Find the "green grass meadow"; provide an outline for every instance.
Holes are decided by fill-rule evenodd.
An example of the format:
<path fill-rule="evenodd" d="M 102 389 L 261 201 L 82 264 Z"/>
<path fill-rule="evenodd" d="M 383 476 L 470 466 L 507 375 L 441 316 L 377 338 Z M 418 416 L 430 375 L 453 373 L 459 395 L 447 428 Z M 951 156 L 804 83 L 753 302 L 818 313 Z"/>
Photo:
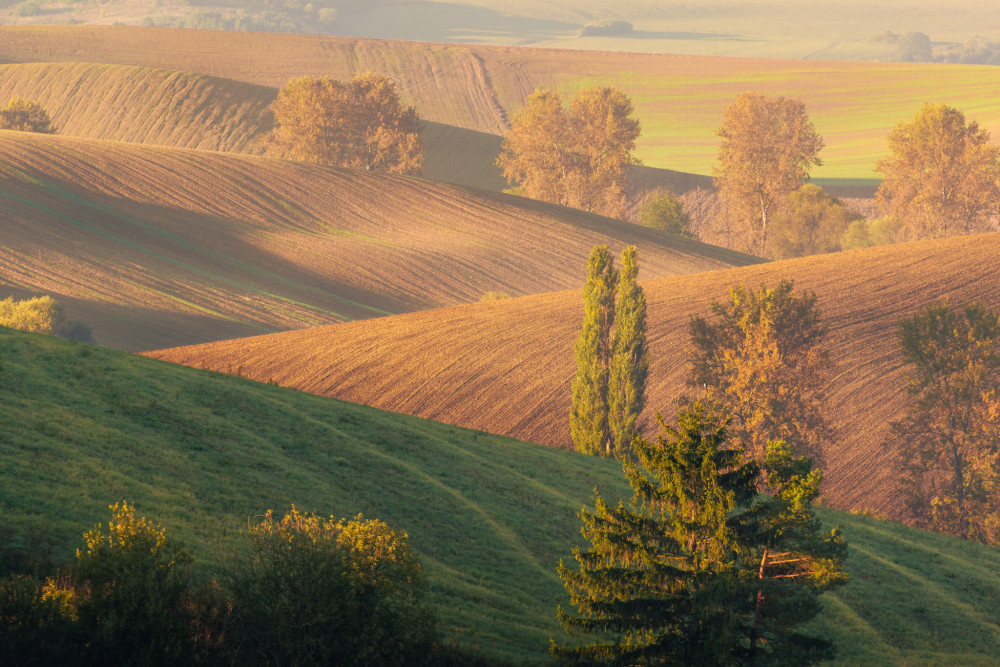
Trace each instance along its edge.
<path fill-rule="evenodd" d="M 68 561 L 84 530 L 109 517 L 107 505 L 126 498 L 194 550 L 199 578 L 213 574 L 249 517 L 270 509 L 283 512 L 291 504 L 326 515 L 379 517 L 408 532 L 425 568 L 446 636 L 520 664 L 545 663 L 549 638 L 564 639 L 554 617 L 556 605 L 569 603 L 554 566 L 580 543 L 578 509 L 590 502 L 595 486 L 609 499 L 631 495 L 617 463 L 195 369 L 181 367 L 97 347 L 0 329 L 0 528 L 16 542 L 31 531 L 49 531 L 59 546 L 58 558 Z M 838 664 L 995 664 L 1000 658 L 1000 551 L 860 516 L 823 509 L 825 523 L 839 523 L 850 544 L 851 583 L 826 598 L 826 614 L 812 623 L 815 630 L 833 638 L 839 648 Z"/>

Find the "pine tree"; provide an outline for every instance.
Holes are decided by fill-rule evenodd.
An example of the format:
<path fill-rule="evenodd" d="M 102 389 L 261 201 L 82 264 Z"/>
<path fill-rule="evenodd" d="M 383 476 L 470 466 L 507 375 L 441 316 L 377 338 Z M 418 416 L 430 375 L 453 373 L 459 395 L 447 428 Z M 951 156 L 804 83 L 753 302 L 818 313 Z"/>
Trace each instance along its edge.
<path fill-rule="evenodd" d="M 608 386 L 611 330 L 615 309 L 615 289 L 618 279 L 613 259 L 606 245 L 594 246 L 588 261 L 588 276 L 584 291 L 585 310 L 583 326 L 575 348 L 577 374 L 572 386 L 572 403 L 570 417 L 572 439 L 578 451 L 593 454 L 610 455 L 612 443 L 608 416 Z"/>
<path fill-rule="evenodd" d="M 680 664 L 718 664 L 724 662 L 728 648 L 738 640 L 738 624 L 733 621 L 734 612 L 718 603 L 731 597 L 728 589 L 735 584 L 736 537 L 731 516 L 738 506 L 747 506 L 755 492 L 758 464 L 743 462 L 740 451 L 725 448 L 726 433 L 723 421 L 699 402 L 679 413 L 676 428 L 661 422 L 662 433 L 653 444 L 640 437 L 633 443 L 640 466 L 627 461 L 624 472 L 635 493 L 630 505 L 609 506 L 595 491 L 595 512 L 581 510 L 583 536 L 592 542 L 590 550 L 573 549 L 580 571 L 569 570 L 560 562 L 558 572 L 581 616 L 573 616 L 560 607 L 557 615 L 567 630 L 601 636 L 595 643 L 574 647 L 552 646 L 555 657 L 567 662 L 625 664 L 670 662 Z"/>
<path fill-rule="evenodd" d="M 635 283 L 638 271 L 635 246 L 630 246 L 623 251 L 621 272 L 615 309 L 608 396 L 609 422 L 613 445 L 613 454 L 617 459 L 630 455 L 632 442 L 637 432 L 636 421 L 644 406 L 645 400 L 645 386 L 649 365 L 649 358 L 646 337 L 646 302 L 643 290 Z"/>
<path fill-rule="evenodd" d="M 781 441 L 770 443 L 764 463 L 756 462 L 728 443 L 727 420 L 717 408 L 697 401 L 678 411 L 676 428 L 660 422 L 662 431 L 655 444 L 638 437 L 633 444 L 638 464 L 627 462 L 623 470 L 635 493 L 630 505 L 609 506 L 595 491 L 595 511 L 581 510 L 583 536 L 592 542 L 589 550 L 574 549 L 578 572 L 559 564 L 559 573 L 580 616 L 575 616 L 560 608 L 557 616 L 568 631 L 596 635 L 595 642 L 574 647 L 553 645 L 552 651 L 562 662 L 580 664 L 807 664 L 832 655 L 828 642 L 800 634 L 796 628 L 819 612 L 818 595 L 847 579 L 842 565 L 847 546 L 835 530 L 825 535 L 811 509 L 821 479 L 808 458 L 792 458 L 792 448 Z M 773 495 L 757 494 L 759 478 Z"/>

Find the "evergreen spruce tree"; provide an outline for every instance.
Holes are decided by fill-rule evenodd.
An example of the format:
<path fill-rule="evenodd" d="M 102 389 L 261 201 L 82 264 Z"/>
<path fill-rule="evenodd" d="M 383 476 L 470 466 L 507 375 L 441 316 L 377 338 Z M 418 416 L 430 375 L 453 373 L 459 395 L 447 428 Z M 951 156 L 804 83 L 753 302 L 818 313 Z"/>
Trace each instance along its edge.
<path fill-rule="evenodd" d="M 572 403 L 570 417 L 571 435 L 577 450 L 591 454 L 610 455 L 612 444 L 608 415 L 608 386 L 611 330 L 615 309 L 615 289 L 618 279 L 613 259 L 606 245 L 598 245 L 592 250 L 588 263 L 588 275 L 584 290 L 585 310 L 583 326 L 575 348 L 577 374 L 572 386 Z"/>
<path fill-rule="evenodd" d="M 805 664 L 832 655 L 828 643 L 799 634 L 795 627 L 819 612 L 818 594 L 846 579 L 842 564 L 847 546 L 835 531 L 824 536 L 810 506 L 818 490 L 819 473 L 811 470 L 811 460 L 791 457 L 791 446 L 772 442 L 763 465 L 727 445 L 726 420 L 714 407 L 697 401 L 678 411 L 676 428 L 660 421 L 662 432 L 654 444 L 638 437 L 633 444 L 638 463 L 626 462 L 624 472 L 635 493 L 630 505 L 610 506 L 595 491 L 595 511 L 581 510 L 582 534 L 592 543 L 589 550 L 574 549 L 578 572 L 559 564 L 558 571 L 580 616 L 558 609 L 558 618 L 569 631 L 596 636 L 592 643 L 571 647 L 552 645 L 553 654 L 566 664 Z M 774 496 L 756 494 L 760 476 Z"/>
<path fill-rule="evenodd" d="M 608 397 L 609 423 L 613 445 L 613 455 L 620 460 L 630 455 L 633 440 L 636 434 L 636 422 L 645 402 L 645 386 L 649 365 L 649 358 L 646 337 L 646 302 L 643 290 L 635 283 L 638 271 L 635 246 L 629 246 L 623 252 L 621 270 L 612 336 Z"/>

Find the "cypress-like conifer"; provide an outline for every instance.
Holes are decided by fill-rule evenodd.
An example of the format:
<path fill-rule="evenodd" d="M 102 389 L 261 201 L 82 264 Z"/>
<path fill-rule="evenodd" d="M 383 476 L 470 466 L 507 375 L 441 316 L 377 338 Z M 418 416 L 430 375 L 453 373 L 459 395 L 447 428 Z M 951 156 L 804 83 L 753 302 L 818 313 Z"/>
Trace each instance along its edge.
<path fill-rule="evenodd" d="M 613 445 L 612 455 L 620 459 L 630 455 L 632 442 L 637 433 L 636 423 L 645 403 L 645 386 L 649 365 L 649 359 L 646 335 L 646 301 L 643 289 L 636 284 L 638 270 L 635 246 L 629 246 L 623 251 L 621 271 L 615 310 L 608 394 L 609 422 Z"/>
<path fill-rule="evenodd" d="M 585 312 L 581 333 L 575 347 L 577 374 L 572 386 L 572 403 L 570 417 L 571 435 L 577 450 L 585 453 L 610 455 L 612 443 L 608 415 L 608 382 L 611 352 L 610 341 L 615 308 L 615 289 L 618 279 L 613 259 L 606 245 L 594 246 L 588 261 L 588 275 L 584 290 Z"/>

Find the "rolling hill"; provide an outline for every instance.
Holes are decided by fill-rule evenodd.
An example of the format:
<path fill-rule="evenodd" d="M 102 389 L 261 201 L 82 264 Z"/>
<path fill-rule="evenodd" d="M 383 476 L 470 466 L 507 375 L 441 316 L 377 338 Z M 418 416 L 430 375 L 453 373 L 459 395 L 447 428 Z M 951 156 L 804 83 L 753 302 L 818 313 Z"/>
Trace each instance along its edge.
<path fill-rule="evenodd" d="M 69 304 L 69 316 L 93 327 L 98 343 L 132 350 L 208 341 L 477 301 L 490 291 L 518 295 L 575 287 L 582 282 L 589 250 L 601 242 L 616 248 L 637 243 L 651 275 L 661 276 L 717 269 L 759 261 L 755 258 L 594 215 L 506 195 L 464 189 L 419 179 L 371 174 L 256 157 L 0 131 L 0 295 L 49 294 Z"/>
<path fill-rule="evenodd" d="M 1000 81 L 1000 68 L 984 66 L 781 60 L 687 56 L 388 41 L 321 36 L 90 26 L 0 27 L 0 63 L 87 62 L 153 67 L 225 78 L 275 88 L 297 75 L 328 75 L 344 78 L 366 69 L 384 72 L 396 79 L 402 93 L 428 121 L 496 135 L 504 133 L 510 116 L 537 85 L 548 86 L 572 96 L 582 85 L 616 85 L 631 97 L 644 130 L 636 151 L 648 166 L 709 175 L 715 157 L 722 109 L 735 95 L 749 89 L 801 98 L 827 146 L 822 155 L 825 164 L 813 174 L 824 179 L 873 179 L 873 162 L 887 152 L 885 137 L 899 119 L 909 119 L 925 101 L 944 102 L 960 109 L 991 131 L 1000 133 L 1000 108 L 993 103 L 993 92 Z"/>
<path fill-rule="evenodd" d="M 554 608 L 569 601 L 554 566 L 580 543 L 578 509 L 591 501 L 594 486 L 609 500 L 631 497 L 618 463 L 527 443 L 85 345 L 0 328 L 0 459 L 0 506 L 9 547 L 32 535 L 55 545 L 57 560 L 70 559 L 83 531 L 108 518 L 107 505 L 126 499 L 193 549 L 199 578 L 215 574 L 248 518 L 269 509 L 284 512 L 290 504 L 325 515 L 378 517 L 407 531 L 424 567 L 445 636 L 521 665 L 544 662 L 550 638 L 562 639 Z M 811 628 L 836 643 L 839 665 L 990 665 L 1000 659 L 1000 616 L 995 601 L 1000 592 L 1000 551 L 858 515 L 820 510 L 825 525 L 839 524 L 849 542 L 850 583 L 824 597 L 824 611 Z"/>
<path fill-rule="evenodd" d="M 382 408 L 560 447 L 571 446 L 568 419 L 571 380 L 575 372 L 573 349 L 584 310 L 578 290 L 358 322 L 331 328 L 318 328 L 149 353 L 156 358 L 218 370 Z M 670 414 L 674 399 L 688 390 L 684 385 L 688 321 L 692 315 L 707 314 L 709 303 L 726 297 L 728 287 L 738 282 L 753 287 L 793 278 L 797 289 L 814 291 L 829 332 L 828 350 L 836 366 L 827 386 L 828 416 L 839 432 L 824 450 L 824 497 L 837 508 L 871 508 L 905 518 L 898 489 L 893 449 L 880 444 L 889 433 L 888 422 L 901 416 L 907 403 L 896 341 L 897 322 L 923 306 L 949 297 L 957 303 L 975 299 L 1000 309 L 1000 285 L 995 258 L 1000 251 L 1000 233 L 867 249 L 651 281 L 644 269 L 639 276 L 647 295 L 651 364 L 644 417 L 648 428 L 657 409 Z M 647 263 L 639 251 L 640 268 Z"/>

